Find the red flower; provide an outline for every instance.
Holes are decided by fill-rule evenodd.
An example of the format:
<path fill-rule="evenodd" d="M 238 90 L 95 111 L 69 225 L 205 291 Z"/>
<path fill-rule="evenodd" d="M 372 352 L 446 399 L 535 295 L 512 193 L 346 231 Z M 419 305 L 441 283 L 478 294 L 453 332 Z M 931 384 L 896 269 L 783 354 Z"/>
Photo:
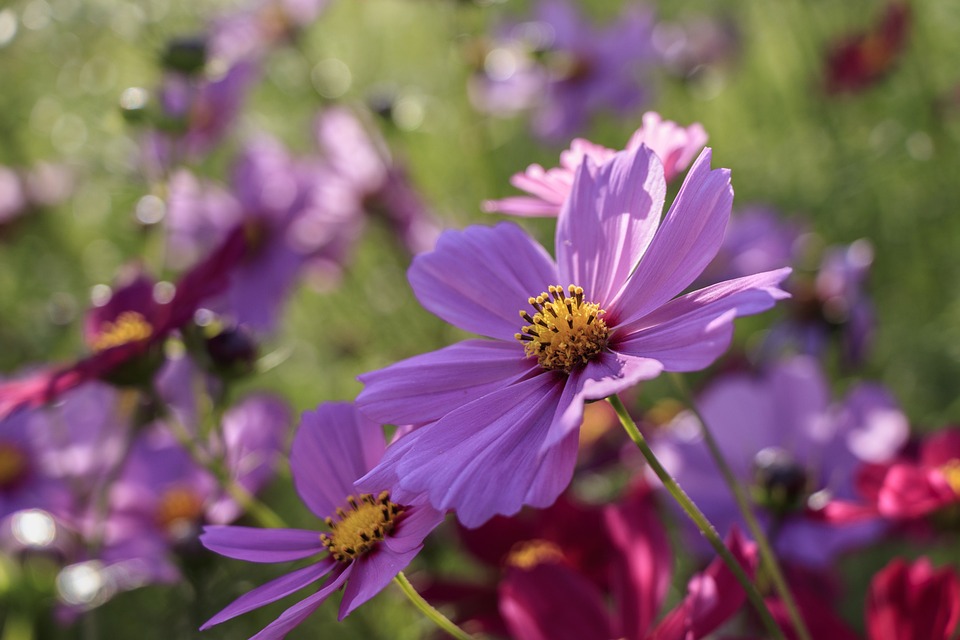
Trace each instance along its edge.
<path fill-rule="evenodd" d="M 244 230 L 239 226 L 231 232 L 223 243 L 212 254 L 195 266 L 182 277 L 169 300 L 159 301 L 153 295 L 153 282 L 141 274 L 116 291 L 107 303 L 91 311 L 86 318 L 84 336 L 92 354 L 71 364 L 42 371 L 22 379 L 10 381 L 0 385 L 0 420 L 22 407 L 39 407 L 54 400 L 63 393 L 89 380 L 110 378 L 158 345 L 173 331 L 189 321 L 202 301 L 226 289 L 232 269 L 244 256 L 246 245 Z"/>
<path fill-rule="evenodd" d="M 848 36 L 836 43 L 827 54 L 826 72 L 826 90 L 831 93 L 860 91 L 869 87 L 889 72 L 897 61 L 904 47 L 910 20 L 909 8 L 903 2 L 893 2 L 888 5 L 885 13 L 879 23 L 866 32 Z"/>
<path fill-rule="evenodd" d="M 911 564 L 897 558 L 876 575 L 871 582 L 866 609 L 866 623 L 869 640 L 946 640 L 952 637 L 960 618 L 960 581 L 952 569 L 946 568 L 935 572 L 927 559 L 922 558 Z"/>

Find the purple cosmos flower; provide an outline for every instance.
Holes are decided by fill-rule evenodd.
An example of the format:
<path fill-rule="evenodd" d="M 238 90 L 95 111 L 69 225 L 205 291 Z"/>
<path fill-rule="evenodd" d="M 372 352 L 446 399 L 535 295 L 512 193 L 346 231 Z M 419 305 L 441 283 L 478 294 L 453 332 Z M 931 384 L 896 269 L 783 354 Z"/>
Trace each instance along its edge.
<path fill-rule="evenodd" d="M 710 149 L 700 154 L 661 225 L 660 216 L 666 189 L 661 162 L 643 145 L 617 154 L 600 166 L 585 157 L 558 220 L 556 238 L 557 261 L 513 223 L 443 233 L 435 251 L 415 257 L 408 276 L 417 297 L 426 308 L 465 331 L 480 333 L 494 340 L 469 340 L 359 377 L 367 386 L 357 399 L 361 410 L 377 421 L 422 425 L 388 449 L 384 461 L 358 485 L 367 491 L 379 484 L 396 482 L 402 501 L 424 495 L 437 510 L 456 509 L 461 522 L 474 528 L 496 514 L 514 514 L 525 504 L 548 507 L 569 483 L 576 456 L 584 402 L 609 396 L 666 371 L 692 371 L 708 366 L 725 350 L 731 340 L 734 316 L 762 312 L 787 295 L 776 286 L 789 274 L 789 268 L 726 282 L 679 297 L 716 253 L 729 216 L 733 195 L 727 170 L 710 170 Z"/>
<path fill-rule="evenodd" d="M 324 169 L 340 179 L 357 200 L 355 211 L 359 214 L 366 213 L 378 215 L 391 227 L 405 247 L 413 254 L 432 249 L 440 232 L 437 222 L 409 181 L 403 167 L 391 158 L 385 142 L 373 133 L 371 127 L 365 125 L 357 115 L 345 108 L 330 108 L 320 114 L 315 123 L 315 135 L 325 163 Z"/>
<path fill-rule="evenodd" d="M 179 571 L 169 555 L 170 550 L 191 551 L 196 544 L 201 525 L 208 523 L 230 523 L 242 514 L 242 508 L 220 486 L 216 478 L 197 464 L 164 424 L 158 422 L 144 431 L 133 444 L 120 476 L 110 490 L 109 516 L 106 522 L 103 549 L 99 558 L 108 564 L 125 563 L 129 573 L 137 573 L 140 582 L 171 582 L 179 579 Z M 289 421 L 289 411 L 283 402 L 269 396 L 259 395 L 247 398 L 225 413 L 219 436 L 204 446 L 209 455 L 221 459 L 232 480 L 254 495 L 271 479 L 278 460 Z"/>
<path fill-rule="evenodd" d="M 207 527 L 201 539 L 206 547 L 222 555 L 252 562 L 280 562 L 296 560 L 327 552 L 322 559 L 253 590 L 238 599 L 203 625 L 204 629 L 284 597 L 327 577 L 320 589 L 288 609 L 276 620 L 255 636 L 259 640 L 281 638 L 315 611 L 329 595 L 346 584 L 339 615 L 341 619 L 379 592 L 420 551 L 424 537 L 442 521 L 443 515 L 427 506 L 395 503 L 387 485 L 380 486 L 374 494 L 358 494 L 353 487 L 354 482 L 380 460 L 385 448 L 382 427 L 362 417 L 350 403 L 327 403 L 312 412 L 305 412 L 292 446 L 291 465 L 294 482 L 300 497 L 317 517 L 325 521 L 330 530 L 321 534 L 315 531 L 287 529 L 261 529 L 242 527 Z"/>
<path fill-rule="evenodd" d="M 294 36 L 296 32 L 315 21 L 328 4 L 328 0 L 263 0 L 248 8 L 234 11 L 214 20 L 210 27 L 210 45 L 212 58 L 230 64 L 243 60 L 258 60 L 274 46 Z"/>
<path fill-rule="evenodd" d="M 484 65 L 485 75 L 475 79 L 471 92 L 478 107 L 490 106 L 500 112 L 535 105 L 534 132 L 545 139 L 565 139 L 582 131 L 596 112 L 609 108 L 623 114 L 635 109 L 647 99 L 648 91 L 643 75 L 656 59 L 651 40 L 654 21 L 651 10 L 640 4 L 628 5 L 620 16 L 608 27 L 597 29 L 586 23 L 574 4 L 565 0 L 540 0 L 533 21 L 512 26 L 499 44 L 486 55 Z M 534 58 L 542 58 L 545 62 L 539 65 Z"/>
<path fill-rule="evenodd" d="M 153 283 L 144 276 L 138 275 L 114 292 L 107 302 L 91 311 L 85 324 L 85 337 L 93 354 L 70 365 L 44 370 L 19 379 L 0 384 L 0 420 L 21 407 L 38 407 L 54 400 L 67 391 L 91 380 L 121 378 L 142 382 L 142 376 L 155 373 L 154 358 L 159 362 L 159 347 L 169 334 L 191 320 L 201 302 L 223 291 L 227 286 L 232 272 L 247 250 L 247 242 L 242 229 L 234 227 L 213 251 L 184 274 L 174 288 L 159 299 Z M 144 362 L 149 366 L 139 367 Z"/>
<path fill-rule="evenodd" d="M 560 154 L 560 167 L 544 170 L 542 166 L 535 164 L 528 166 L 524 172 L 515 174 L 511 177 L 511 184 L 517 188 L 527 192 L 529 196 L 512 197 L 483 203 L 484 211 L 529 216 L 557 216 L 571 189 L 576 171 L 586 155 L 601 165 L 617 152 L 580 138 L 573 140 L 569 149 Z M 632 135 L 625 149 L 632 150 L 643 144 L 650 148 L 658 157 L 663 165 L 666 181 L 671 181 L 683 171 L 706 144 L 707 134 L 699 122 L 684 128 L 672 121 L 664 121 L 656 112 L 648 112 L 643 115 L 642 126 Z"/>
<path fill-rule="evenodd" d="M 863 384 L 853 389 L 841 405 L 831 405 L 828 385 L 815 360 L 799 356 L 759 376 L 736 374 L 718 379 L 701 394 L 697 404 L 736 477 L 748 487 L 778 552 L 788 559 L 811 566 L 826 567 L 840 551 L 875 539 L 883 530 L 882 524 L 874 523 L 835 527 L 820 521 L 805 510 L 832 497 L 855 497 L 854 477 L 861 460 L 882 461 L 891 457 L 908 436 L 908 422 L 886 392 L 877 385 Z M 662 439 L 655 443 L 655 450 L 685 490 L 720 530 L 742 521 L 731 493 L 718 478 L 718 472 L 700 436 L 700 424 L 687 412 L 677 417 Z"/>
<path fill-rule="evenodd" d="M 236 274 L 221 298 L 206 302 L 207 307 L 253 329 L 270 332 L 276 324 L 283 305 L 299 276 L 310 261 L 336 251 L 344 236 L 352 237 L 351 216 L 342 212 L 342 198 L 329 197 L 332 190 L 323 184 L 334 179 L 317 173 L 312 165 L 296 160 L 277 140 L 262 136 L 246 145 L 234 168 L 231 191 L 227 191 L 217 185 L 199 180 L 183 169 L 171 179 L 168 218 L 171 256 L 175 266 L 191 262 L 239 225 L 243 227 L 249 246 L 245 259 L 237 266 Z"/>

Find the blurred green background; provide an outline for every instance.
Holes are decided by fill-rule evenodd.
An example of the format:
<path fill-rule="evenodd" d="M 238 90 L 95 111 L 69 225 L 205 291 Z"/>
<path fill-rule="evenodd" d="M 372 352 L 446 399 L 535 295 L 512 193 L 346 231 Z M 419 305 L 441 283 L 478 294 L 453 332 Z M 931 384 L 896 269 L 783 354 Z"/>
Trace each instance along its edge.
<path fill-rule="evenodd" d="M 960 3 L 942 0 L 915 1 L 906 50 L 890 74 L 872 88 L 851 95 L 828 96 L 820 89 L 826 44 L 878 20 L 884 5 L 866 0 L 754 2 L 675 0 L 654 5 L 660 20 L 681 21 L 701 14 L 728 19 L 741 39 L 739 56 L 722 67 L 688 78 L 657 74 L 651 108 L 680 123 L 701 122 L 709 132 L 715 166 L 732 167 L 737 206 L 765 202 L 789 216 L 806 218 L 829 245 L 868 237 L 876 255 L 869 288 L 879 316 L 875 347 L 865 369 L 867 377 L 887 383 L 918 427 L 938 427 L 960 418 L 960 152 Z M 63 204 L 37 212 L 0 231 L 0 373 L 7 376 L 32 363 L 67 360 L 81 351 L 80 321 L 93 285 L 110 282 L 121 265 L 137 259 L 157 266 L 162 233 L 136 222 L 135 202 L 150 190 L 135 166 L 137 131 L 125 122 L 117 105 L 121 91 L 130 86 L 153 87 L 159 82 L 158 56 L 169 36 L 200 33 L 207 18 L 230 9 L 226 3 L 165 0 L 27 0 L 0 5 L 0 164 L 25 168 L 39 161 L 66 162 L 77 175 L 75 194 Z M 266 129 L 300 152 L 310 152 L 309 126 L 316 111 L 331 100 L 323 71 L 335 59 L 347 65 L 350 81 L 335 100 L 361 103 L 385 88 L 406 100 L 412 116 L 382 126 L 387 141 L 447 227 L 492 220 L 478 208 L 481 200 L 513 194 L 507 178 L 533 161 L 553 167 L 560 149 L 533 142 L 524 118 L 500 120 L 476 114 L 466 98 L 469 44 L 508 15 L 524 16 L 529 3 L 510 1 L 482 5 L 451 0 L 336 0 L 295 45 L 271 52 L 263 79 L 239 123 L 238 135 L 197 171 L 220 180 L 243 133 Z M 458 339 L 458 332 L 419 308 L 404 278 L 409 258 L 391 242 L 387 230 L 374 226 L 364 238 L 338 290 L 320 293 L 303 286 L 290 306 L 281 331 L 265 348 L 283 355 L 282 363 L 248 385 L 280 391 L 300 412 L 328 399 L 352 399 L 361 388 L 355 375 Z M 51 624 L 41 636 L 151 639 L 192 637 L 197 625 L 242 592 L 283 570 L 209 558 L 220 567 L 194 584 L 124 593 L 98 610 L 92 619 L 64 633 Z M 335 606 L 325 606 L 290 638 L 425 638 L 430 628 L 390 589 L 345 622 L 335 623 Z M 244 638 L 280 614 L 283 602 L 201 634 L 206 638 Z M 587 138 L 619 149 L 640 122 L 637 118 L 600 117 Z M 266 497 L 296 525 L 311 527 L 311 518 L 292 494 L 288 478 L 280 478 Z M 584 3 L 586 12 L 602 20 L 618 14 L 619 2 L 599 1 Z M 431 545 L 418 566 L 444 566 L 440 543 Z M 552 234 L 552 222 L 527 222 L 544 240 Z"/>

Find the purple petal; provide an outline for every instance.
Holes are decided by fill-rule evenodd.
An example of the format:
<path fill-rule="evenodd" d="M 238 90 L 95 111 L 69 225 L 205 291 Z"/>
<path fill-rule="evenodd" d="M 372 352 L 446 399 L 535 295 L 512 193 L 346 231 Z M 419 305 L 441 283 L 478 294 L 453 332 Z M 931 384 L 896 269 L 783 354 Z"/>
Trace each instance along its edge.
<path fill-rule="evenodd" d="M 400 554 L 415 549 L 419 549 L 427 535 L 443 521 L 444 514 L 433 509 L 427 505 L 410 506 L 394 532 L 383 541 L 384 546 L 393 553 Z"/>
<path fill-rule="evenodd" d="M 594 171 L 590 160 L 585 160 L 578 170 L 570 196 L 561 210 L 557 225 L 556 254 L 562 284 L 575 284 L 583 287 L 587 298 L 602 303 L 612 300 L 647 249 L 657 230 L 665 196 L 666 187 L 660 162 L 654 153 L 643 145 L 631 151 L 620 152 Z"/>
<path fill-rule="evenodd" d="M 320 518 L 332 516 L 337 508 L 344 505 L 348 496 L 355 493 L 353 483 L 378 463 L 386 446 L 381 425 L 368 420 L 350 403 L 324 403 L 312 412 L 304 412 L 291 449 L 291 468 L 296 489 L 307 506 Z"/>
<path fill-rule="evenodd" d="M 352 577 L 346 588 L 341 604 L 338 619 L 341 621 L 359 606 L 367 601 L 378 593 L 401 571 L 406 567 L 419 551 L 419 547 L 400 554 L 397 554 L 384 549 L 358 559 L 352 565 Z"/>
<path fill-rule="evenodd" d="M 437 420 L 451 411 L 506 385 L 530 373 L 537 365 L 535 360 L 526 358 L 521 344 L 515 340 L 510 343 L 486 340 L 467 340 L 445 348 L 408 359 L 381 370 L 364 374 L 358 377 L 366 386 L 357 399 L 357 404 L 364 413 L 373 419 L 384 423 L 401 424 L 420 424 Z"/>
<path fill-rule="evenodd" d="M 201 626 L 201 631 L 247 612 L 273 602 L 293 593 L 318 580 L 332 570 L 336 563 L 331 561 L 326 561 L 304 567 L 291 573 L 282 576 L 248 592 L 237 599 Z"/>
<path fill-rule="evenodd" d="M 201 543 L 208 549 L 226 557 L 253 562 L 270 563 L 291 561 L 312 556 L 325 550 L 317 532 L 297 529 L 269 529 L 246 527 L 213 525 L 205 527 L 200 539 Z"/>
<path fill-rule="evenodd" d="M 727 349 L 732 335 L 732 321 L 736 316 L 754 314 L 769 309 L 778 300 L 789 296 L 775 286 L 791 272 L 787 268 L 728 281 L 685 295 L 666 304 L 644 318 L 622 327 L 618 327 L 610 348 L 623 354 L 658 359 L 667 371 L 691 371 L 701 369 L 709 365 Z"/>
<path fill-rule="evenodd" d="M 399 479 L 400 495 L 414 497 L 424 493 L 437 510 L 455 509 L 461 522 L 468 526 L 476 527 L 497 513 L 508 515 L 518 512 L 529 495 L 535 495 L 541 503 L 545 498 L 534 484 L 543 481 L 549 463 L 540 452 L 557 410 L 565 381 L 563 375 L 544 373 L 489 394 L 406 436 L 388 450 L 381 464 L 357 484 L 365 490 L 375 489 L 384 481 Z"/>
<path fill-rule="evenodd" d="M 462 231 L 446 231 L 440 237 L 434 251 L 416 257 L 407 275 L 418 299 L 425 308 L 450 323 L 469 332 L 510 341 L 523 323 L 518 313 L 528 308 L 527 299 L 546 291 L 549 285 L 558 283 L 556 269 L 548 253 L 517 226 L 511 223 L 501 223 L 493 227 L 472 226 Z"/>
<path fill-rule="evenodd" d="M 316 610 L 331 593 L 342 586 L 352 572 L 352 564 L 325 585 L 322 589 L 288 609 L 269 625 L 249 640 L 280 640 L 288 633 Z"/>
<path fill-rule="evenodd" d="M 608 323 L 622 324 L 644 316 L 671 299 L 692 283 L 718 252 L 732 207 L 733 191 L 730 185 L 730 171 L 725 169 L 710 170 L 711 149 L 705 148 L 689 172 L 678 195 L 632 276 L 615 301 L 607 307 Z"/>

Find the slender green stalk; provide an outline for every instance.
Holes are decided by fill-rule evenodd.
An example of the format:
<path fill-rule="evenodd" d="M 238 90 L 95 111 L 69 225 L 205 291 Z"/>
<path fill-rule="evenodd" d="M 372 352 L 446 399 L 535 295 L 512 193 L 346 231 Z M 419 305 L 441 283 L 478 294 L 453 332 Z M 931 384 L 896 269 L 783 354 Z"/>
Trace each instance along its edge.
<path fill-rule="evenodd" d="M 671 374 L 671 378 L 683 400 L 700 423 L 705 444 L 718 467 L 724 480 L 730 489 L 753 537 L 758 546 L 762 561 L 777 591 L 787 610 L 794 628 L 801 640 L 811 640 L 810 634 L 801 615 L 766 534 L 754 514 L 744 489 L 736 478 L 721 451 L 706 421 L 697 408 L 681 374 Z"/>
<path fill-rule="evenodd" d="M 619 398 L 615 394 L 606 398 L 616 411 L 622 425 L 630 438 L 636 445 L 665 488 L 693 522 L 728 567 L 743 588 L 748 599 L 759 615 L 770 637 L 780 640 L 785 640 L 785 636 L 775 621 L 754 584 L 723 542 L 714 526 L 662 465 L 651 449 L 634 421 Z"/>
<path fill-rule="evenodd" d="M 406 577 L 403 572 L 399 572 L 394 579 L 395 582 L 406 596 L 422 613 L 439 627 L 451 636 L 460 640 L 472 640 L 475 638 L 461 629 L 438 610 L 431 605 L 419 594 Z"/>

